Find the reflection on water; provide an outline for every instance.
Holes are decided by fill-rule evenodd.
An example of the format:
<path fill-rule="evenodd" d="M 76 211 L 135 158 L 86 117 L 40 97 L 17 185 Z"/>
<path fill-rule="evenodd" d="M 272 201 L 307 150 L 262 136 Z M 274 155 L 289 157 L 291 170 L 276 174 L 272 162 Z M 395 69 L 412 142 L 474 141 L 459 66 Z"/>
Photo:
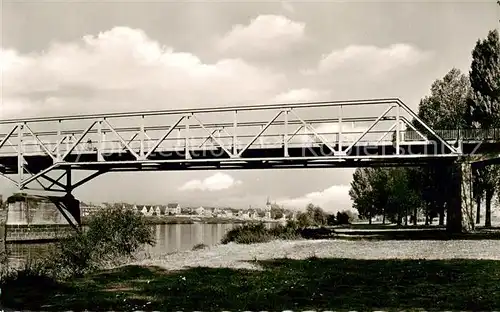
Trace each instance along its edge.
<path fill-rule="evenodd" d="M 165 254 L 181 251 L 191 250 L 197 244 L 213 245 L 218 244 L 226 233 L 236 225 L 233 224 L 168 224 L 164 225 L 155 225 L 156 246 L 146 246 L 146 252 L 152 255 Z M 38 257 L 48 250 L 50 244 L 8 244 L 7 249 L 9 253 L 9 257 L 16 260 L 27 259 L 32 259 Z"/>
<path fill-rule="evenodd" d="M 192 249 L 196 244 L 214 245 L 220 242 L 223 237 L 228 231 L 235 226 L 232 224 L 172 224 L 168 225 L 159 225 L 155 226 L 156 246 L 147 246 L 146 251 L 152 255 L 170 253 Z"/>

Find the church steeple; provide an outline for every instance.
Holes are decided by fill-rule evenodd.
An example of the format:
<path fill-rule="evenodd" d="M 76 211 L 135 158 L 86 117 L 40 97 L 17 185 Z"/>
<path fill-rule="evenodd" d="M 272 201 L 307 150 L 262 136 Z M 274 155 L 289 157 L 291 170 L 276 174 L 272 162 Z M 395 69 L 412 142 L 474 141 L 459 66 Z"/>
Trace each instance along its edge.
<path fill-rule="evenodd" d="M 266 210 L 271 210 L 272 207 L 269 196 L 267 198 L 266 206 Z"/>

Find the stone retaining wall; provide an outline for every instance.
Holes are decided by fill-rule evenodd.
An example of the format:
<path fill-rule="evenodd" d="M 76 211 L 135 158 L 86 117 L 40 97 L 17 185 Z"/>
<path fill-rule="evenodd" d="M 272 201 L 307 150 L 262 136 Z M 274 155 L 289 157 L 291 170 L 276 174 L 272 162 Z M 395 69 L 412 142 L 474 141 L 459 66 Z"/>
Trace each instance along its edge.
<path fill-rule="evenodd" d="M 50 240 L 59 239 L 65 237 L 70 234 L 74 231 L 73 227 L 66 225 L 12 225 L 8 224 L 6 227 L 7 232 L 6 235 L 6 242 L 10 243 L 17 242 L 24 242 L 44 240 Z"/>

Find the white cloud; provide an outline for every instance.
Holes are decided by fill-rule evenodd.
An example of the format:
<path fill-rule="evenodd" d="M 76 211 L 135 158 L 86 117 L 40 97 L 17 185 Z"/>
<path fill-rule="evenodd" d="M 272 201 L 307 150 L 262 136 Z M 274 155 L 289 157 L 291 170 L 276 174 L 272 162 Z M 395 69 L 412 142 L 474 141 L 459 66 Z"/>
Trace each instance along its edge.
<path fill-rule="evenodd" d="M 289 208 L 304 209 L 310 203 L 312 203 L 319 206 L 328 212 L 333 213 L 352 208 L 352 202 L 348 193 L 350 186 L 348 185 L 334 185 L 321 191 L 312 192 L 296 198 L 282 199 L 278 201 L 279 204 Z"/>
<path fill-rule="evenodd" d="M 218 49 L 223 52 L 247 55 L 251 54 L 270 53 L 281 53 L 302 40 L 304 36 L 305 27 L 305 23 L 293 21 L 281 15 L 260 15 L 249 22 L 249 25 L 236 25 L 218 41 Z"/>
<path fill-rule="evenodd" d="M 368 75 L 369 77 L 381 75 L 396 70 L 403 66 L 414 66 L 427 59 L 431 56 L 431 52 L 423 51 L 413 45 L 401 43 L 397 43 L 384 47 L 380 47 L 369 45 L 351 45 L 339 50 L 334 50 L 328 54 L 323 56 L 316 69 L 306 72 L 310 74 L 323 73 L 344 73 L 357 76 L 362 78 Z"/>
<path fill-rule="evenodd" d="M 236 180 L 230 175 L 218 172 L 209 177 L 202 180 L 197 179 L 188 181 L 184 185 L 179 188 L 179 190 L 184 191 L 192 190 L 213 191 L 218 191 L 228 189 L 236 185 L 242 184 L 242 181 Z"/>
<path fill-rule="evenodd" d="M 329 91 L 309 89 L 310 88 L 300 88 L 298 89 L 292 89 L 281 93 L 275 96 L 270 102 L 279 103 L 302 102 L 307 102 L 325 100 L 331 100 L 330 94 L 331 95 Z"/>
<path fill-rule="evenodd" d="M 148 37 L 142 30 L 125 27 L 117 27 L 94 36 L 85 36 L 79 41 L 53 44 L 45 52 L 39 53 L 21 54 L 16 51 L 1 49 L 0 64 L 3 75 L 2 85 L 3 113 L 15 113 L 20 105 L 30 107 L 30 113 L 34 113 L 33 108 L 52 112 L 64 110 L 71 112 L 85 110 L 94 112 L 98 110 L 128 110 L 166 108 L 174 108 L 180 106 L 242 104 L 242 100 L 250 102 L 256 102 L 264 100 L 279 92 L 284 76 L 266 69 L 258 68 L 240 59 L 221 59 L 213 63 L 204 63 L 194 54 L 175 51 Z M 22 109 L 25 115 L 29 110 Z"/>

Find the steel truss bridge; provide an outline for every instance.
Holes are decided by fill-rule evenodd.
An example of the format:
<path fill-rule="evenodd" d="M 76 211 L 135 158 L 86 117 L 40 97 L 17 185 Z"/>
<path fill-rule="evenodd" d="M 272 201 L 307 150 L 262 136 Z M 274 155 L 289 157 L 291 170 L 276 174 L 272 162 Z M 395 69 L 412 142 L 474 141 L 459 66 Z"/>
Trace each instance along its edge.
<path fill-rule="evenodd" d="M 435 131 L 428 126 L 400 99 L 382 99 L 342 101 L 168 110 L 52 117 L 0 120 L 0 174 L 22 190 L 51 195 L 58 194 L 65 195 L 57 202 L 79 222 L 79 212 L 70 193 L 76 188 L 107 172 L 233 169 L 307 168 L 419 165 L 439 160 L 453 161 L 463 156 L 495 150 L 498 133 L 476 130 Z M 72 174 L 75 170 L 89 172 L 89 176 L 76 180 Z"/>

